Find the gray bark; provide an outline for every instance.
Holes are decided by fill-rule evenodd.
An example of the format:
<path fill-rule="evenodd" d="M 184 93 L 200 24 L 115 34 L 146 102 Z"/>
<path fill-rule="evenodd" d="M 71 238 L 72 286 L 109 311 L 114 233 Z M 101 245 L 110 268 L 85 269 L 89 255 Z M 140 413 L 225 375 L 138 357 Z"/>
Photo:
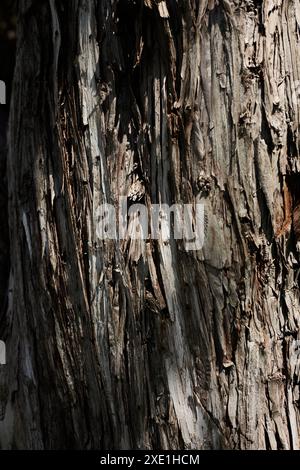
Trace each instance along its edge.
<path fill-rule="evenodd" d="M 50 449 L 63 448 L 147 448 L 178 449 L 182 448 L 299 449 L 299 363 L 294 345 L 299 335 L 299 175 L 299 102 L 296 91 L 300 74 L 299 40 L 300 0 L 233 1 L 85 0 L 70 0 L 66 2 L 20 0 L 17 57 L 10 120 L 8 169 L 11 269 L 8 305 L 5 320 L 8 365 L 1 368 L 1 390 L 0 442 L 2 448 Z M 182 241 L 149 240 L 144 247 L 130 238 L 122 242 L 98 240 L 97 231 L 97 209 L 104 200 L 116 205 L 122 195 L 132 200 L 134 193 L 144 204 L 205 202 L 206 218 L 204 248 L 187 252 Z"/>

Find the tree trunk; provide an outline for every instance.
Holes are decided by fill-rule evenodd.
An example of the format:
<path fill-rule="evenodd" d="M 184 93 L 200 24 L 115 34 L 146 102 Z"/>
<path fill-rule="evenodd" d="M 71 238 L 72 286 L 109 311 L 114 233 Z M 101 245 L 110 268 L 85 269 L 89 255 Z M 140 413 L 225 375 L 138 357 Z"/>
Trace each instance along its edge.
<path fill-rule="evenodd" d="M 164 0 L 70 0 L 66 2 L 20 0 L 17 53 L 10 119 L 8 170 L 11 273 L 3 339 L 7 347 L 7 366 L 1 366 L 0 405 L 0 442 L 2 448 L 49 449 L 66 448 L 79 449 L 212 449 L 300 449 L 299 392 L 300 374 L 296 340 L 299 336 L 299 257 L 300 223 L 299 156 L 300 0 Z M 205 243 L 201 249 L 187 250 L 184 240 L 147 239 L 144 244 L 128 236 L 125 240 L 103 240 L 99 235 L 99 208 L 104 202 L 117 206 L 120 199 L 143 204 L 205 204 Z"/>

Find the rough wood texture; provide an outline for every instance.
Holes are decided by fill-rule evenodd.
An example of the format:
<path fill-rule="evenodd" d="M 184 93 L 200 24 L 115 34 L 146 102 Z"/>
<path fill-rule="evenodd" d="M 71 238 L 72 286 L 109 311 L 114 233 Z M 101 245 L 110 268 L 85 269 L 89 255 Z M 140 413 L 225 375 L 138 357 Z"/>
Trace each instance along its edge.
<path fill-rule="evenodd" d="M 0 400 L 4 411 L 0 425 L 1 448 L 154 448 L 175 449 L 184 448 L 299 449 L 299 362 L 294 342 L 299 336 L 299 179 L 299 143 L 300 17 L 300 0 L 202 0 L 136 0 L 70 0 L 65 2 L 20 0 L 17 60 L 10 124 L 9 183 L 10 240 L 12 265 L 6 327 L 8 366 L 2 370 Z M 129 197 L 137 189 L 144 204 L 206 201 L 206 240 L 203 250 L 185 251 L 182 242 L 149 241 L 144 249 L 129 237 L 125 242 L 102 241 L 97 238 L 97 209 L 104 200 L 115 204 L 122 195 Z"/>

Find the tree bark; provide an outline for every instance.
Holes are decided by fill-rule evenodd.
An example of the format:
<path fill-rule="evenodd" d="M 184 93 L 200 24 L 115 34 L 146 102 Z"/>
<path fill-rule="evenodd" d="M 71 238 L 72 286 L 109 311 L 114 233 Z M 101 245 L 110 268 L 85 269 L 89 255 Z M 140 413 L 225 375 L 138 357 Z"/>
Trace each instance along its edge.
<path fill-rule="evenodd" d="M 131 448 L 156 449 L 299 449 L 299 363 L 295 346 L 299 333 L 299 149 L 299 126 L 300 108 L 298 99 L 300 0 L 200 0 L 112 0 L 90 1 L 20 0 L 16 65 L 10 119 L 8 170 L 11 273 L 5 325 L 8 364 L 1 367 L 0 403 L 4 412 L 0 417 L 0 442 L 2 448 L 49 449 L 124 449 Z M 134 240 L 100 240 L 98 234 L 98 207 L 104 202 L 117 205 L 121 197 L 146 204 L 205 203 L 205 242 L 202 250 L 186 251 L 183 241 L 149 240 L 143 245 Z"/>

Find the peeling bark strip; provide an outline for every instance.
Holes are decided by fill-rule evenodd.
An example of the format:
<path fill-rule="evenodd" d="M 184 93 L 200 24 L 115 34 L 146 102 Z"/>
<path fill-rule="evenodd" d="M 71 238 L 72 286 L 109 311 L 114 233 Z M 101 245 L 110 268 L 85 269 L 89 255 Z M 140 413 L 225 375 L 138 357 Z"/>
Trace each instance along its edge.
<path fill-rule="evenodd" d="M 11 255 L 12 265 L 6 326 L 7 366 L 1 368 L 0 399 L 0 440 L 2 448 L 50 449 L 63 448 L 184 448 L 299 449 L 299 355 L 294 343 L 299 336 L 299 176 L 299 129 L 300 107 L 296 89 L 300 76 L 300 0 L 231 1 L 71 0 L 65 2 L 20 0 L 17 61 L 10 123 L 9 192 Z M 154 239 L 142 247 L 136 240 L 104 241 L 97 238 L 97 208 L 101 203 L 117 204 L 120 197 L 129 197 L 136 185 L 142 186 L 141 201 L 147 205 L 204 202 L 207 216 L 206 239 L 203 250 L 186 252 L 180 241 L 166 244 Z"/>

